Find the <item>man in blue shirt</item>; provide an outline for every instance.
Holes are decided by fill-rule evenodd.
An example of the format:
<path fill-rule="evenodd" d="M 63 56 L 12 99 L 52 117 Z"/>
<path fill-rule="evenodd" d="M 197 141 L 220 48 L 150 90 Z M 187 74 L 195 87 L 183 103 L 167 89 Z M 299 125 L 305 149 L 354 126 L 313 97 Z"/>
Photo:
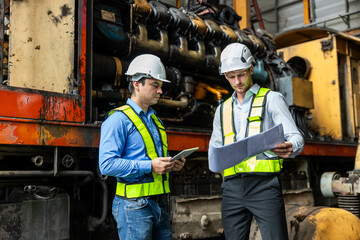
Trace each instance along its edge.
<path fill-rule="evenodd" d="M 159 58 L 150 54 L 144 54 L 135 58 L 130 64 L 127 73 L 129 80 L 129 90 L 131 95 L 126 104 L 109 112 L 109 116 L 102 125 L 99 152 L 99 166 L 102 174 L 117 178 L 116 196 L 113 201 L 112 212 L 117 223 L 118 233 L 121 240 L 125 239 L 170 240 L 172 234 L 169 216 L 166 207 L 166 197 L 170 191 L 169 186 L 169 174 L 170 170 L 180 171 L 185 163 L 185 159 L 170 161 L 171 158 L 167 156 L 168 143 L 164 126 L 150 105 L 156 104 L 162 93 L 162 82 L 167 82 L 165 69 Z"/>
<path fill-rule="evenodd" d="M 234 90 L 233 95 L 219 106 L 216 111 L 213 124 L 213 132 L 210 140 L 210 144 L 218 147 L 226 145 L 255 134 L 268 130 L 278 124 L 282 123 L 284 128 L 284 142 L 276 146 L 276 148 L 258 155 L 251 157 L 235 166 L 224 170 L 224 181 L 222 185 L 222 220 L 226 239 L 233 239 L 242 240 L 249 239 L 250 226 L 253 216 L 258 223 L 263 240 L 284 240 L 288 239 L 287 227 L 281 186 L 279 182 L 278 175 L 282 168 L 283 158 L 294 157 L 302 152 L 304 141 L 293 120 L 283 96 L 279 93 L 270 90 L 253 83 L 252 79 L 254 59 L 250 51 L 245 45 L 238 43 L 229 44 L 222 52 L 221 57 L 220 74 L 223 74 Z"/>

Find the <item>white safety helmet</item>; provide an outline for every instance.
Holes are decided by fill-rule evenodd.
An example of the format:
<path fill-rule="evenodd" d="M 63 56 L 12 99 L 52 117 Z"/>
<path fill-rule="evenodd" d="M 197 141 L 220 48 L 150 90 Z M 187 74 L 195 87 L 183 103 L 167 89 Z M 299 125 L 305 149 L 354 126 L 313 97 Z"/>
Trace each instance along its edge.
<path fill-rule="evenodd" d="M 165 82 L 170 82 L 170 81 L 166 79 L 166 73 L 165 68 L 161 61 L 157 56 L 150 54 L 142 54 L 144 55 L 140 55 L 133 59 L 129 66 L 127 71 L 125 74 L 131 78 L 128 78 L 132 81 L 138 81 L 143 77 L 156 79 Z"/>
<path fill-rule="evenodd" d="M 251 67 L 252 63 L 256 62 L 255 61 L 255 60 L 247 46 L 243 44 L 239 43 L 232 43 L 227 46 L 221 53 L 219 71 L 221 75 L 222 75 L 227 72 L 238 70 L 246 69 Z"/>

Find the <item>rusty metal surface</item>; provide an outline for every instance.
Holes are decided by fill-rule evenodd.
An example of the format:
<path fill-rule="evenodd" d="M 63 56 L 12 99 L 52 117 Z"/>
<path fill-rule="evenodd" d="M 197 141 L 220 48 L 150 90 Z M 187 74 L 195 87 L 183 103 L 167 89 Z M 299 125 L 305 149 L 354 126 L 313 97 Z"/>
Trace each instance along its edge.
<path fill-rule="evenodd" d="M 314 198 L 312 194 L 312 189 L 307 189 L 287 190 L 283 190 L 283 197 L 285 205 L 286 215 L 287 220 L 288 232 L 290 235 L 292 228 L 292 221 L 295 221 L 294 216 L 296 216 L 300 213 L 305 216 L 307 212 L 318 208 L 314 208 Z M 251 225 L 249 239 L 252 240 L 260 240 L 262 239 L 259 227 L 255 219 L 253 219 Z M 312 238 L 300 238 L 298 239 L 294 238 L 290 238 L 290 240 L 310 239 Z"/>
<path fill-rule="evenodd" d="M 285 205 L 290 205 L 309 206 L 314 206 L 314 198 L 313 194 L 312 189 L 304 188 L 306 189 L 288 190 L 283 190 L 283 197 Z"/>
<path fill-rule="evenodd" d="M 77 61 L 78 59 L 78 63 L 79 69 L 77 73 L 77 77 L 81 80 L 78 83 L 78 90 L 81 97 L 80 102 L 81 106 L 85 106 L 86 100 L 87 102 L 86 87 L 86 82 L 87 54 L 87 20 L 86 22 L 87 16 L 87 0 L 82 0 L 80 5 L 79 3 L 79 14 L 78 12 L 79 18 L 79 23 L 78 25 L 79 29 L 78 33 L 79 37 L 78 56 Z M 85 109 L 83 109 L 84 117 L 85 119 Z M 90 98 L 89 101 L 91 101 Z"/>
<path fill-rule="evenodd" d="M 333 240 L 343 239 L 352 240 L 358 240 L 360 235 L 360 219 L 351 213 L 343 209 L 322 207 L 303 207 L 294 207 L 286 209 L 286 216 L 291 225 L 288 225 L 289 231 L 289 239 L 293 240 L 298 239 L 309 239 L 318 240 L 322 239 Z"/>
<path fill-rule="evenodd" d="M 180 198 L 173 198 L 171 206 L 173 214 L 172 219 L 173 239 L 201 239 L 215 237 L 219 237 L 223 236 L 223 230 L 221 220 L 221 196 L 212 196 L 210 197 L 206 197 L 186 198 L 188 199 Z"/>
<path fill-rule="evenodd" d="M 0 101 L 5 102 L 9 102 L 10 107 L 4 106 L 0 107 L 0 125 L 3 132 L 13 132 L 14 128 L 18 128 L 15 134 L 5 135 L 1 134 L 0 139 L 2 143 L 11 144 L 18 144 L 10 138 L 16 135 L 16 139 L 33 139 L 30 141 L 25 140 L 20 142 L 28 142 L 37 145 L 42 141 L 37 142 L 32 137 L 28 136 L 30 131 L 35 131 L 31 134 L 40 136 L 39 129 L 43 129 L 47 136 L 56 136 L 56 131 L 51 129 L 55 127 L 46 127 L 40 128 L 35 121 L 29 119 L 55 120 L 55 122 L 48 124 L 65 125 L 69 125 L 64 129 L 71 129 L 71 122 L 80 122 L 84 121 L 84 109 L 80 108 L 78 100 L 76 100 L 62 96 L 56 96 L 46 97 L 42 93 L 24 92 L 21 90 L 0 89 Z M 180 151 L 186 148 L 198 146 L 200 152 L 207 152 L 211 134 L 207 133 L 189 132 L 168 130 L 169 151 Z M 303 156 L 325 156 L 354 157 L 356 153 L 356 145 L 313 142 L 306 142 L 304 150 L 301 154 Z M 87 139 L 89 135 L 88 132 L 92 132 L 90 135 L 90 142 L 95 141 L 89 145 L 98 147 L 99 131 L 99 126 L 90 124 L 78 125 L 74 124 L 76 130 L 79 126 L 89 130 L 82 132 L 78 132 L 78 139 Z M 44 103 L 43 97 L 55 100 Z M 20 122 L 27 122 L 32 123 L 26 126 Z M 47 134 L 49 128 L 52 133 Z M 64 133 L 63 138 L 68 137 Z M 24 132 L 23 129 L 29 129 Z M 81 140 L 78 142 L 85 142 Z"/>
<path fill-rule="evenodd" d="M 357 145 L 355 144 L 348 144 L 332 143 L 328 142 L 326 143 L 316 142 L 305 142 L 305 146 L 303 152 L 299 155 L 306 156 L 324 156 L 345 157 L 355 157 Z"/>
<path fill-rule="evenodd" d="M 0 119 L 0 144 L 29 145 L 61 146 L 80 147 L 98 147 L 100 136 L 100 127 L 96 125 L 68 124 L 67 125 L 63 124 L 44 123 L 32 122 L 22 122 L 4 121 Z"/>
<path fill-rule="evenodd" d="M 70 122 L 83 122 L 85 119 L 85 110 L 77 96 L 73 95 L 58 94 L 42 91 L 34 91 L 25 89 L 8 87 L 1 86 L 0 89 L 0 102 L 5 103 L 0 106 L 0 117 L 23 118 L 29 119 L 50 120 Z"/>

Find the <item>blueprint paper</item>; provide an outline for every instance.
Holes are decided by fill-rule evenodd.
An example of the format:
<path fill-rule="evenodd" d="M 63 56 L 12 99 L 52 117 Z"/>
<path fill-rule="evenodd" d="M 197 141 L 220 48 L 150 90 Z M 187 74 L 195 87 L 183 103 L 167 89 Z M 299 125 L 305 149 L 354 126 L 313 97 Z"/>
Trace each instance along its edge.
<path fill-rule="evenodd" d="M 276 144 L 284 142 L 284 135 L 282 123 L 272 128 L 266 131 L 240 140 L 234 143 L 230 144 L 220 147 L 215 147 L 210 144 L 209 149 L 208 155 L 209 163 L 209 169 L 214 172 L 218 172 L 228 168 L 236 165 L 250 157 L 257 155 L 271 149 L 275 148 Z"/>

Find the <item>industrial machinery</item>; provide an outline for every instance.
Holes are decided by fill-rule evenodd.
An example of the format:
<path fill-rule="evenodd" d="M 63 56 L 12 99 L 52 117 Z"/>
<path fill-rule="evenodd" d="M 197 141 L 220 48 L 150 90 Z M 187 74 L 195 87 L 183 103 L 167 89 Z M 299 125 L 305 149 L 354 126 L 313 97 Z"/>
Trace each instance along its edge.
<path fill-rule="evenodd" d="M 317 129 L 318 134 L 307 137 L 326 141 L 335 144 L 353 143 L 359 140 L 359 87 L 360 39 L 332 29 L 324 28 L 313 28 L 309 29 L 303 28 L 286 32 L 276 37 L 277 50 L 280 56 L 290 64 L 301 61 L 303 63 L 298 65 L 304 74 L 303 77 L 312 82 L 313 90 L 313 104 L 311 113 L 311 122 L 309 126 L 313 131 Z M 310 160 L 317 163 L 317 168 L 324 169 L 314 174 L 316 175 L 321 173 L 321 177 L 317 177 L 320 181 L 316 182 L 324 201 L 333 201 L 327 206 L 335 206 L 348 211 L 343 213 L 337 209 L 321 209 L 319 214 L 319 209 L 313 207 L 309 209 L 298 209 L 294 216 L 296 220 L 291 224 L 294 230 L 292 236 L 305 239 L 309 238 L 304 231 L 305 226 L 299 228 L 300 224 L 306 225 L 312 221 L 311 228 L 318 228 L 314 232 L 314 239 L 321 239 L 328 235 L 321 235 L 326 233 L 334 239 L 340 238 L 336 234 L 340 233 L 345 229 L 346 234 L 350 232 L 350 235 L 340 237 L 346 239 L 359 239 L 358 231 L 353 233 L 352 229 L 359 229 L 357 218 L 347 217 L 346 224 L 333 222 L 328 216 L 332 215 L 334 219 L 342 219 L 350 212 L 358 218 L 360 214 L 360 187 L 359 183 L 360 175 L 359 154 L 360 148 L 358 142 L 356 158 L 348 162 L 345 157 L 336 158 L 331 160 L 329 156 L 322 164 L 314 158 Z M 337 228 L 332 234 L 329 229 L 330 226 Z M 301 214 L 300 212 L 311 212 L 311 221 L 308 214 Z M 347 162 L 352 164 L 346 168 L 342 167 Z M 292 80 L 292 87 L 296 86 L 296 82 Z M 287 211 L 287 218 L 291 213 L 292 211 Z M 298 93 L 303 90 L 296 89 Z"/>
<path fill-rule="evenodd" d="M 100 127 L 108 111 L 124 103 L 129 96 L 125 74 L 129 62 L 136 56 L 143 53 L 151 53 L 160 57 L 166 66 L 171 84 L 164 84 L 162 97 L 155 108 L 167 128 L 170 155 L 184 149 L 198 146 L 199 150 L 188 158 L 186 166 L 181 172 L 172 174 L 171 183 L 172 193 L 169 200 L 174 239 L 223 239 L 220 210 L 222 174 L 209 171 L 207 163 L 207 153 L 214 113 L 217 106 L 232 93 L 230 86 L 218 73 L 219 58 L 222 49 L 229 43 L 240 42 L 248 46 L 256 58 L 254 80 L 261 85 L 283 93 L 299 128 L 306 139 L 305 151 L 295 159 L 287 161 L 281 177 L 286 203 L 307 206 L 321 205 L 336 206 L 336 199 L 327 200 L 320 194 L 320 177 L 323 172 L 335 170 L 341 173 L 352 169 L 356 151 L 359 122 L 357 117 L 358 101 L 345 85 L 341 86 L 335 73 L 329 82 L 320 82 L 311 78 L 322 64 L 315 61 L 310 56 L 288 55 L 282 49 L 289 46 L 276 46 L 273 36 L 264 30 L 240 29 L 238 23 L 241 18 L 232 7 L 204 2 L 189 2 L 187 7 L 175 6 L 162 1 L 88 0 L 12 0 L 8 1 L 0 0 L 0 42 L 3 49 L 0 53 L 0 81 L 0 167 L 0 239 L 117 239 L 117 233 L 111 213 L 111 203 L 115 189 L 115 179 L 99 174 L 97 163 Z M 345 36 L 342 52 L 351 59 L 341 55 L 342 63 L 359 62 L 359 45 L 346 45 L 357 41 Z M 340 54 L 333 48 L 321 51 L 321 56 L 333 59 Z M 353 80 L 343 71 L 342 84 L 349 84 Z M 342 110 L 349 107 L 345 112 L 354 119 L 348 121 Z M 331 44 L 327 42 L 323 48 L 328 49 Z M 338 104 L 331 109 L 328 104 Z"/>

